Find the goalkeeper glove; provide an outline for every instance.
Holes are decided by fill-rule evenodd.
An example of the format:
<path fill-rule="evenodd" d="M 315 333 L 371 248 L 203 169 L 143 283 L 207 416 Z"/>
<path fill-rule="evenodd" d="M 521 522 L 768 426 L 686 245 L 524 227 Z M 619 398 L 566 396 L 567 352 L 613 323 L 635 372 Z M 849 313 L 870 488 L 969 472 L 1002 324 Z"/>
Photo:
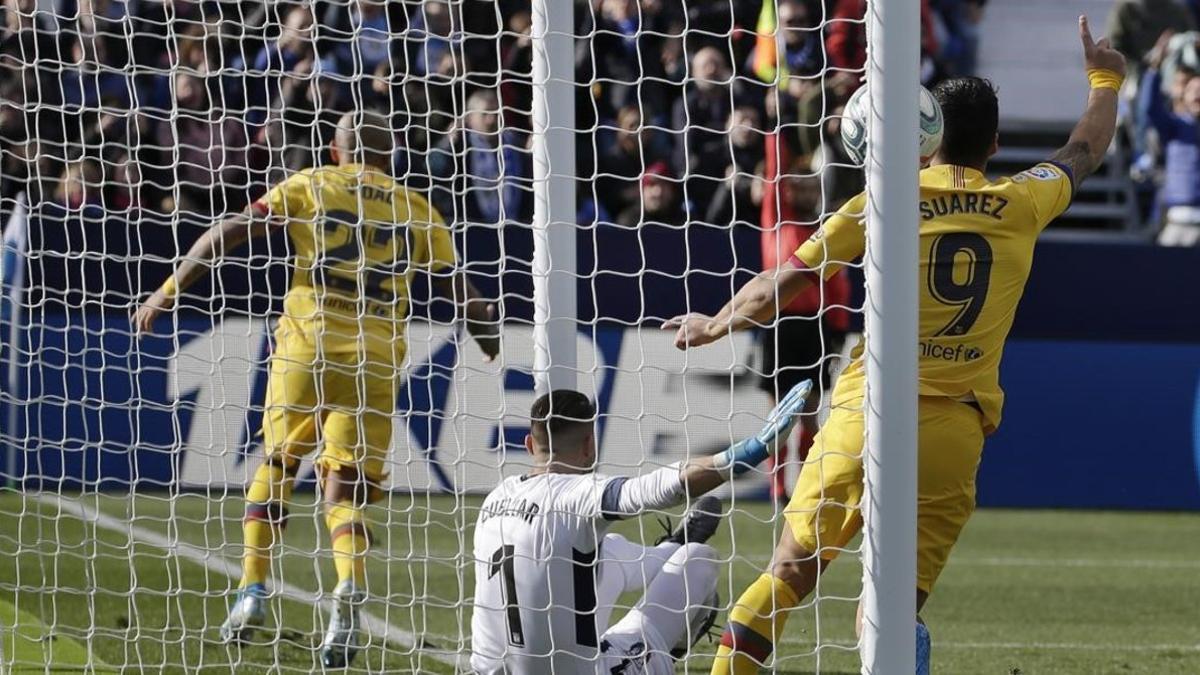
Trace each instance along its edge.
<path fill-rule="evenodd" d="M 713 457 L 713 468 L 724 474 L 727 480 L 742 475 L 776 452 L 780 442 L 786 442 L 794 426 L 798 423 L 807 398 L 813 386 L 811 380 L 806 380 L 793 387 L 771 412 L 763 429 L 754 436 L 743 440 Z"/>

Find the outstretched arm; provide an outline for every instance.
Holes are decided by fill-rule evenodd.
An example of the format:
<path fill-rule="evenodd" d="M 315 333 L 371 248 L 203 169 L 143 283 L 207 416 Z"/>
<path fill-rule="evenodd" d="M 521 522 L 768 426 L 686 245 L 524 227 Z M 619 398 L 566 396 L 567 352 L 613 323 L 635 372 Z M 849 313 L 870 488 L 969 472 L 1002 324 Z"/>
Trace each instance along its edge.
<path fill-rule="evenodd" d="M 226 252 L 237 249 L 251 237 L 261 236 L 267 232 L 267 217 L 249 206 L 244 212 L 229 217 L 213 225 L 199 237 L 179 263 L 174 274 L 139 307 L 132 318 L 133 326 L 138 333 L 148 333 L 159 315 L 173 307 L 179 294 L 221 262 Z"/>
<path fill-rule="evenodd" d="M 795 386 L 771 412 L 763 429 L 756 435 L 743 440 L 715 455 L 693 459 L 683 463 L 665 467 L 636 478 L 615 478 L 606 483 L 600 502 L 600 515 L 609 520 L 640 515 L 648 511 L 670 508 L 688 496 L 700 496 L 750 470 L 775 453 L 780 443 L 785 443 L 804 408 L 805 400 L 811 391 L 812 383 L 807 380 Z"/>
<path fill-rule="evenodd" d="M 816 280 L 812 278 L 813 271 L 796 267 L 790 261 L 775 269 L 762 272 L 742 287 L 728 303 L 713 317 L 699 314 L 690 314 L 678 316 L 667 321 L 661 326 L 665 330 L 676 330 L 675 347 L 684 350 L 714 342 L 729 333 L 762 325 L 776 316 L 780 306 L 785 306 Z"/>
<path fill-rule="evenodd" d="M 742 441 L 715 455 L 690 461 L 681 468 L 681 478 L 689 493 L 697 495 L 705 493 L 752 469 L 777 451 L 780 443 L 786 443 L 805 406 L 806 401 L 811 392 L 812 380 L 805 380 L 792 388 L 771 412 L 763 429 L 756 435 Z"/>
<path fill-rule="evenodd" d="M 1068 142 L 1049 159 L 1070 170 L 1076 185 L 1098 168 L 1104 157 L 1115 133 L 1117 114 L 1118 92 L 1126 71 L 1125 57 L 1111 47 L 1107 38 L 1103 38 L 1097 42 L 1093 40 L 1086 16 L 1081 16 L 1079 20 L 1080 35 L 1084 51 L 1085 65 L 1091 85 L 1086 110 L 1072 132 Z"/>

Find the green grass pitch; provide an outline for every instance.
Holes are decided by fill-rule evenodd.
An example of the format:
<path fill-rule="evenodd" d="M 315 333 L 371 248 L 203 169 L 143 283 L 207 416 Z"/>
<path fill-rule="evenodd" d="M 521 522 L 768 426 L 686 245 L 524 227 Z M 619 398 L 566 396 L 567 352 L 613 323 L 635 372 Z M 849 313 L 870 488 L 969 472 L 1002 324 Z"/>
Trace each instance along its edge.
<path fill-rule="evenodd" d="M 272 605 L 271 632 L 258 644 L 232 649 L 215 642 L 238 567 L 241 496 L 167 495 L 56 497 L 0 492 L 0 672 L 82 672 L 89 659 L 99 672 L 312 672 L 318 670 L 314 648 L 325 616 L 313 593 L 332 588 L 333 568 L 319 549 L 327 545 L 310 506 L 295 506 L 276 572 L 289 586 Z M 971 521 L 924 614 L 934 636 L 934 672 L 943 674 L 1200 674 L 1200 514 L 1122 513 L 1057 511 L 980 511 Z M 467 559 L 478 498 L 397 494 L 374 512 L 378 546 L 368 565 L 372 595 L 367 611 L 387 624 L 390 640 L 375 638 L 356 663 L 359 672 L 454 673 L 453 661 L 468 650 L 472 571 Z M 821 601 L 795 613 L 777 653 L 776 673 L 858 673 L 852 623 L 861 570 L 851 555 L 835 564 L 820 585 Z M 720 596 L 728 603 L 759 573 L 777 533 L 769 504 L 741 502 L 714 542 L 732 561 L 723 567 Z M 618 524 L 617 532 L 652 542 L 661 530 L 651 519 Z M 707 673 L 714 645 L 703 641 L 678 672 Z"/>

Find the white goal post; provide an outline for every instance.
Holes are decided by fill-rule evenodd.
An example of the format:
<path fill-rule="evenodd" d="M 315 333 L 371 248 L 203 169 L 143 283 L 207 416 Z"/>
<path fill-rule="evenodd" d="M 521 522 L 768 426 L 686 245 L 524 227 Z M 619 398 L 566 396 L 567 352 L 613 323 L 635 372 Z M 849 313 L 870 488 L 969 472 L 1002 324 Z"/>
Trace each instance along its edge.
<path fill-rule="evenodd" d="M 871 675 L 905 675 L 914 672 L 915 654 L 917 503 L 917 410 L 918 262 L 917 175 L 919 163 L 918 138 L 902 130 L 919 129 L 920 0 L 878 0 L 869 4 L 867 83 L 871 104 L 867 175 L 866 319 L 865 463 L 862 672 Z"/>

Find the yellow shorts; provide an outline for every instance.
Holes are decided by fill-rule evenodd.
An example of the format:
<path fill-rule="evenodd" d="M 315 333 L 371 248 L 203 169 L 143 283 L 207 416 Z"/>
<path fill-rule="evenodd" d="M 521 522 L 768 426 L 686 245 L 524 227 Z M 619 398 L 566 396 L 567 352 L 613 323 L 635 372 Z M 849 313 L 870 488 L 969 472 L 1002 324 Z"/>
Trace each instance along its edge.
<path fill-rule="evenodd" d="M 919 401 L 917 588 L 929 593 L 946 563 L 952 548 L 975 507 L 975 480 L 984 440 L 982 414 L 972 406 L 948 398 L 921 397 Z M 794 493 L 784 515 L 794 538 L 803 548 L 831 561 L 846 547 L 862 526 L 860 506 L 863 489 L 863 463 L 864 424 L 862 411 L 836 406 L 815 439 L 812 450 L 801 471 Z"/>
<path fill-rule="evenodd" d="M 321 452 L 315 463 L 322 470 L 336 470 L 347 467 L 357 468 L 369 481 L 380 482 L 386 477 L 385 463 L 391 442 L 400 358 L 370 354 L 348 355 L 319 355 L 311 343 L 292 335 L 277 343 L 277 352 L 272 355 L 265 404 L 263 429 L 265 450 L 268 457 L 279 454 L 298 459 L 309 454 L 320 444 Z"/>

